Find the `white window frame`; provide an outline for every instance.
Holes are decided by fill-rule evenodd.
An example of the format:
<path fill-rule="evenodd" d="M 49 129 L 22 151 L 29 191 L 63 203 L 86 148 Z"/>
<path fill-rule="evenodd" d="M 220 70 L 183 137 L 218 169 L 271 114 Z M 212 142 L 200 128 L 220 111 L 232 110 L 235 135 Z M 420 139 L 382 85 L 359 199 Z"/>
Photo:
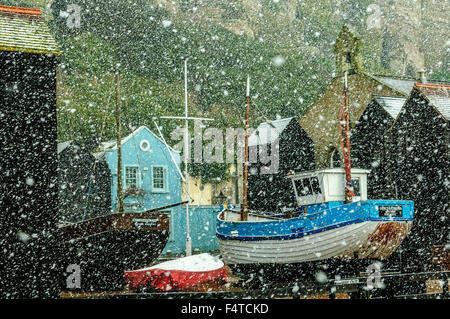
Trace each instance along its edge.
<path fill-rule="evenodd" d="M 152 192 L 157 193 L 165 193 L 169 192 L 168 189 L 168 173 L 167 166 L 163 165 L 152 165 L 151 168 L 151 188 Z M 155 168 L 162 168 L 163 170 L 163 184 L 164 182 L 163 188 L 155 188 L 154 181 L 154 174 Z"/>
<path fill-rule="evenodd" d="M 129 186 L 127 182 L 127 168 L 135 168 L 136 170 L 136 183 L 135 187 L 139 188 L 140 186 L 139 170 L 139 166 L 135 165 L 124 165 L 124 189 L 126 190 Z"/>

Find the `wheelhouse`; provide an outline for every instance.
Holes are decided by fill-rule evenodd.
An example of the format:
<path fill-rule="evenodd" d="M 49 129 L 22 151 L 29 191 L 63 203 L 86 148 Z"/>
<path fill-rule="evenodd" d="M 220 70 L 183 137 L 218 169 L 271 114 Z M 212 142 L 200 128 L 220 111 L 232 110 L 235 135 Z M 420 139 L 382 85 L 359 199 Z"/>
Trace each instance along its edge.
<path fill-rule="evenodd" d="M 330 169 L 311 171 L 288 175 L 292 182 L 297 202 L 299 206 L 316 204 L 334 201 L 345 201 L 345 173 L 344 168 L 332 168 Z M 355 193 L 354 201 L 362 201 L 367 200 L 367 176 L 370 172 L 370 170 L 354 168 L 351 170 L 352 182 L 352 186 Z"/>

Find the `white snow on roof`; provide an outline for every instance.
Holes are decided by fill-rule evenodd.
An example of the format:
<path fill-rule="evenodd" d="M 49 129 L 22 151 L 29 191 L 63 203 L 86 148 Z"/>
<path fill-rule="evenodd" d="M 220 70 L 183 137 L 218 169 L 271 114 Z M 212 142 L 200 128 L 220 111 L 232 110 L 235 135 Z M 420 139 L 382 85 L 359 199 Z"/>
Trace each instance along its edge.
<path fill-rule="evenodd" d="M 284 130 L 293 118 L 288 118 L 271 121 L 261 123 L 255 131 L 249 138 L 249 147 L 264 144 L 268 144 L 274 142 Z"/>
<path fill-rule="evenodd" d="M 177 259 L 172 260 L 155 265 L 151 267 L 137 270 L 135 271 L 142 271 L 154 269 L 171 270 L 197 271 L 209 271 L 217 269 L 224 267 L 224 263 L 217 257 L 215 257 L 207 253 L 201 253 L 203 254 L 194 255 Z"/>
<path fill-rule="evenodd" d="M 73 141 L 71 140 L 68 141 L 60 143 L 57 144 L 57 152 L 58 154 L 68 147 L 70 145 L 71 145 Z"/>
<path fill-rule="evenodd" d="M 103 157 L 105 153 L 103 152 L 96 152 L 98 153 L 93 153 L 93 156 L 98 160 L 102 158 L 103 158 Z"/>
<path fill-rule="evenodd" d="M 444 118 L 447 121 L 450 117 L 450 85 L 432 86 L 417 84 L 416 87 L 429 101 Z"/>
<path fill-rule="evenodd" d="M 395 77 L 375 75 L 370 75 L 374 78 L 380 82 L 401 92 L 405 94 L 409 94 L 413 88 L 414 84 L 418 82 L 419 81 L 415 79 L 411 79 Z M 449 82 L 431 80 L 427 80 L 427 84 L 448 85 L 450 84 Z"/>
<path fill-rule="evenodd" d="M 373 77 L 380 82 L 401 92 L 405 94 L 409 94 L 413 87 L 415 82 L 417 82 L 416 80 L 391 77 L 385 76 L 380 76 L 374 75 Z"/>
<path fill-rule="evenodd" d="M 121 143 L 122 145 L 135 136 L 142 130 L 145 129 L 147 130 L 159 140 L 164 144 L 160 137 L 159 137 L 149 129 L 145 126 L 140 126 L 140 127 L 127 136 L 121 139 Z M 101 142 L 99 148 L 104 151 L 109 150 L 113 150 L 117 148 L 117 140 L 109 140 L 111 141 Z M 169 149 L 175 153 L 179 153 L 180 152 L 175 150 L 170 146 L 168 145 Z M 96 152 L 97 156 L 101 156 L 103 152 L 99 152 L 101 153 L 97 153 Z"/>
<path fill-rule="evenodd" d="M 402 107 L 406 100 L 406 98 L 404 97 L 381 96 L 375 96 L 374 98 L 379 105 L 394 119 L 396 119 Z"/>
<path fill-rule="evenodd" d="M 433 104 L 442 116 L 447 120 L 449 120 L 450 118 L 450 98 L 442 97 L 428 97 L 431 103 L 432 104 Z"/>

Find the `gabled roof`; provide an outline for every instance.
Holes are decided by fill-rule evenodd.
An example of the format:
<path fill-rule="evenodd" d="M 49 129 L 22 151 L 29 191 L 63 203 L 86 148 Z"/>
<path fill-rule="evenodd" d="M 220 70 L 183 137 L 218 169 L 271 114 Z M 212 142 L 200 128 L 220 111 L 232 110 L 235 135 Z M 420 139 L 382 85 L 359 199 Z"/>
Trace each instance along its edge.
<path fill-rule="evenodd" d="M 425 98 L 429 103 L 444 120 L 444 121 L 448 122 L 450 115 L 450 85 L 429 84 L 419 83 L 415 83 L 413 88 L 419 91 Z M 400 112 L 395 120 L 390 129 L 392 129 L 396 123 L 400 116 Z"/>
<path fill-rule="evenodd" d="M 73 144 L 74 144 L 74 141 L 72 140 L 70 140 L 65 142 L 59 143 L 57 145 L 57 154 L 59 154 L 68 147 Z"/>
<path fill-rule="evenodd" d="M 417 81 L 416 79 L 396 77 L 391 76 L 373 75 L 368 75 L 371 77 L 375 79 L 379 82 L 398 91 L 407 95 L 410 93 L 414 85 Z M 445 82 L 428 80 L 429 85 L 430 84 L 434 84 L 441 85 L 450 84 Z"/>
<path fill-rule="evenodd" d="M 11 51 L 33 53 L 61 55 L 61 53 L 50 31 L 43 18 L 40 10 L 0 5 L 0 51 Z"/>
<path fill-rule="evenodd" d="M 156 138 L 164 144 L 164 142 L 155 134 L 149 129 L 145 126 L 141 126 L 127 136 L 121 139 L 121 143 L 122 145 L 134 137 L 140 132 L 145 129 L 146 130 L 152 134 Z M 101 142 L 99 148 L 102 149 L 102 152 L 96 153 L 96 157 L 102 155 L 99 153 L 102 153 L 107 150 L 113 150 L 117 149 L 117 141 L 115 140 L 109 140 L 111 141 Z M 175 150 L 170 146 L 168 145 L 169 149 L 174 152 L 176 153 L 180 153 L 181 152 Z"/>
<path fill-rule="evenodd" d="M 447 122 L 450 118 L 450 85 L 444 85 L 428 84 L 416 83 L 415 86 L 425 97 L 429 102 L 429 103 L 433 105 L 436 110 L 443 118 Z"/>
<path fill-rule="evenodd" d="M 261 123 L 254 132 L 249 138 L 248 142 L 249 147 L 264 144 L 268 144 L 274 142 L 284 130 L 293 118 L 294 117 L 289 118 L 281 119 Z"/>
<path fill-rule="evenodd" d="M 396 119 L 404 104 L 406 100 L 406 97 L 383 96 L 377 96 L 375 95 L 373 100 L 375 100 L 392 118 L 394 120 Z"/>
<path fill-rule="evenodd" d="M 416 80 L 412 79 L 400 78 L 396 77 L 384 76 L 374 75 L 370 75 L 379 82 L 400 92 L 406 95 L 410 92 Z"/>

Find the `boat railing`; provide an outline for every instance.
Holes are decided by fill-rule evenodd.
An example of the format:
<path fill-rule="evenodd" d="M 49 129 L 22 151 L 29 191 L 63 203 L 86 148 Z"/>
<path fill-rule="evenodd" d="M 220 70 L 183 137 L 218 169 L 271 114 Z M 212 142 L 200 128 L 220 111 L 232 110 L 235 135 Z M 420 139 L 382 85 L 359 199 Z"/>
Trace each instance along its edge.
<path fill-rule="evenodd" d="M 283 213 L 264 212 L 255 211 L 250 211 L 250 214 L 255 215 L 253 216 L 267 218 L 281 220 L 281 219 L 285 219 L 285 214 Z"/>
<path fill-rule="evenodd" d="M 250 216 L 258 218 L 261 218 L 273 220 L 280 220 L 285 219 L 284 214 L 280 213 L 265 214 L 260 212 L 261 211 L 248 210 L 249 216 Z M 228 212 L 232 212 L 238 214 L 242 213 L 241 212 L 240 210 L 224 209 L 218 214 L 218 219 L 224 220 L 225 218 L 224 213 L 228 211 Z"/>

